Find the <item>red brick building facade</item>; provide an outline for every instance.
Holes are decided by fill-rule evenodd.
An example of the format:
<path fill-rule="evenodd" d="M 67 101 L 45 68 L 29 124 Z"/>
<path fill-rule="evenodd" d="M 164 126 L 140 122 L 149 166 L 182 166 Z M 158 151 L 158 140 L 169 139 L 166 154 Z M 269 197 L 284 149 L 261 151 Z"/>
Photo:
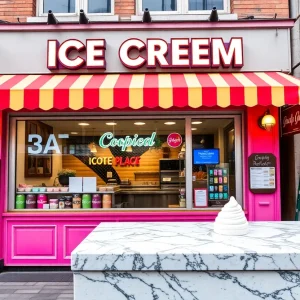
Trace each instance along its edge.
<path fill-rule="evenodd" d="M 267 18 L 274 17 L 276 13 L 278 18 L 289 18 L 289 0 L 267 0 L 263 1 L 259 0 L 230 0 L 230 12 L 237 14 L 239 18 L 244 18 L 249 16 L 253 16 L 257 18 Z M 0 0 L 0 20 L 11 22 L 21 22 L 26 22 L 27 17 L 32 17 L 37 15 L 37 0 Z M 136 14 L 136 9 L 135 0 L 114 0 L 114 11 L 115 15 L 119 15 L 121 17 L 128 17 Z"/>

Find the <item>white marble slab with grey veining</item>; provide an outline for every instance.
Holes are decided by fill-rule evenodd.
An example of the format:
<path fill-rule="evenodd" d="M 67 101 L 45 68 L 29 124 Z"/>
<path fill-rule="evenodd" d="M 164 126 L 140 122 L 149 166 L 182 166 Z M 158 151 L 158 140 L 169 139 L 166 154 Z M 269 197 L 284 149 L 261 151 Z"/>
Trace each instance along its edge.
<path fill-rule="evenodd" d="M 177 271 L 261 271 L 300 271 L 300 222 L 257 222 L 249 223 L 249 233 L 245 236 L 221 236 L 213 232 L 213 223 L 191 222 L 144 223 L 140 222 L 118 222 L 114 223 L 101 223 L 72 253 L 72 271 L 79 271 L 162 271 L 166 272 Z"/>
<path fill-rule="evenodd" d="M 261 299 L 268 300 L 300 300 L 300 272 L 296 271 L 232 271 L 226 272 L 222 271 L 182 272 L 173 272 L 157 271 L 141 272 L 137 271 L 125 272 L 100 271 L 98 272 L 75 272 L 74 277 L 74 292 L 75 300 L 97 300 L 101 299 L 110 300 L 257 300 Z"/>

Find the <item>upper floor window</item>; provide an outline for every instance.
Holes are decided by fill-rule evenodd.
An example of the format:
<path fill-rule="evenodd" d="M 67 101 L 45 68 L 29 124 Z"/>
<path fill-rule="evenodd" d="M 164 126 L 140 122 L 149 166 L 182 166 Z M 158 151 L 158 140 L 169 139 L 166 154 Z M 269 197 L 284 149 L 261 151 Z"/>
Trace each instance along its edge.
<path fill-rule="evenodd" d="M 39 0 L 39 15 L 46 15 L 50 9 L 55 14 L 72 14 L 79 13 L 79 9 L 84 9 L 85 12 L 89 14 L 113 14 L 113 0 Z"/>
<path fill-rule="evenodd" d="M 229 0 L 154 0 L 156 1 L 150 0 L 138 0 L 138 10 L 140 14 L 147 8 L 149 9 L 151 13 L 155 14 L 160 13 L 175 13 L 179 14 L 192 13 L 192 14 L 199 13 L 207 13 L 214 7 L 216 7 L 218 11 L 227 12 L 228 8 L 228 4 Z"/>

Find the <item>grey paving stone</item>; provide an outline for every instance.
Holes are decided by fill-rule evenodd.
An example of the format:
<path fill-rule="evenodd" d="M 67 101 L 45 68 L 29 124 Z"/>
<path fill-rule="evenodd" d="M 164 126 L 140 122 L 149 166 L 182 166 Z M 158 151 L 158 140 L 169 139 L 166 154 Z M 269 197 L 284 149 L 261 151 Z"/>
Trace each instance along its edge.
<path fill-rule="evenodd" d="M 49 272 L 6 272 L 0 273 L 0 282 L 72 282 L 73 280 L 73 273 L 70 271 L 53 271 Z"/>
<path fill-rule="evenodd" d="M 45 286 L 47 283 L 48 282 L 38 282 L 35 284 L 35 288 L 37 285 L 40 289 L 41 286 L 41 288 Z"/>
<path fill-rule="evenodd" d="M 16 285 L 21 286 L 26 284 L 26 282 L 2 282 L 1 281 L 0 286 L 3 285 L 8 286 L 12 286 Z"/>
<path fill-rule="evenodd" d="M 38 289 L 27 289 L 29 290 L 23 289 L 19 289 L 21 290 L 17 290 L 13 293 L 18 294 L 36 294 L 40 292 L 42 290 Z"/>
<path fill-rule="evenodd" d="M 57 299 L 73 299 L 74 298 L 73 294 L 63 294 L 59 295 Z"/>
<path fill-rule="evenodd" d="M 37 294 L 12 294 L 10 295 L 6 298 L 3 299 L 7 300 L 25 300 L 30 299 Z"/>
<path fill-rule="evenodd" d="M 68 286 L 69 284 L 69 282 L 46 282 L 45 285 L 48 286 Z"/>
<path fill-rule="evenodd" d="M 60 294 L 56 294 L 53 293 L 49 294 L 38 294 L 34 296 L 31 298 L 29 299 L 34 300 L 56 300 L 59 295 Z"/>
<path fill-rule="evenodd" d="M 62 290 L 61 293 L 64 294 L 68 293 L 73 294 L 73 289 L 64 289 L 66 290 Z"/>
<path fill-rule="evenodd" d="M 61 294 L 62 292 L 62 290 L 56 289 L 51 289 L 53 290 L 49 289 L 43 289 L 40 291 L 40 295 L 41 294 L 47 293 L 45 294 L 54 293 Z"/>
<path fill-rule="evenodd" d="M 4 299 L 10 295 L 11 294 L 0 294 L 0 298 L 1 300 Z"/>
<path fill-rule="evenodd" d="M 1 285 L 0 287 L 0 291 L 3 290 L 9 290 L 24 289 L 22 288 L 26 289 L 30 289 L 31 287 L 19 285 Z"/>
<path fill-rule="evenodd" d="M 0 294 L 11 294 L 15 292 L 17 290 L 15 289 L 2 289 L 4 290 L 0 290 Z"/>
<path fill-rule="evenodd" d="M 42 288 L 47 289 L 51 290 L 52 289 L 63 290 L 70 287 L 67 285 L 68 286 L 53 285 L 46 285 Z"/>

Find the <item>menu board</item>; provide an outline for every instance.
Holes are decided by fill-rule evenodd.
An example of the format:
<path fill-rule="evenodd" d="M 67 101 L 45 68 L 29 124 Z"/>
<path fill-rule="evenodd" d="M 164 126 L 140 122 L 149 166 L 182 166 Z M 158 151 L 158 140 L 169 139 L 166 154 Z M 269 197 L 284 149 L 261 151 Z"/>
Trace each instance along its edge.
<path fill-rule="evenodd" d="M 276 188 L 276 158 L 273 154 L 267 153 L 257 153 L 251 155 L 248 160 L 249 166 L 249 188 L 252 192 L 257 194 L 259 193 L 263 194 L 275 192 Z"/>
<path fill-rule="evenodd" d="M 214 205 L 224 205 L 224 201 L 228 201 L 229 197 L 229 168 L 215 167 L 213 168 L 208 168 L 208 197 L 210 204 Z"/>
<path fill-rule="evenodd" d="M 206 207 L 208 206 L 207 195 L 207 189 L 205 188 L 195 188 L 194 191 L 194 207 Z"/>

